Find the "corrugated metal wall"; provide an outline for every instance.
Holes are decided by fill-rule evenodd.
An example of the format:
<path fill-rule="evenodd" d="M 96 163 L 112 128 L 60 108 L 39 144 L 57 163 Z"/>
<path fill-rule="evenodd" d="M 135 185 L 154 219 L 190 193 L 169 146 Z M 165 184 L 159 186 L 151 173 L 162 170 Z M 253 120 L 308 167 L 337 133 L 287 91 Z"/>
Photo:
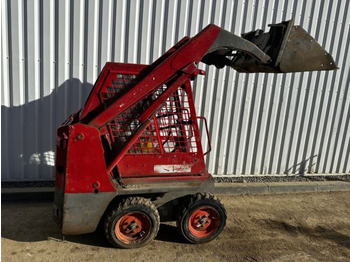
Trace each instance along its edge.
<path fill-rule="evenodd" d="M 237 34 L 260 28 L 267 30 L 267 25 L 292 18 L 318 40 L 334 57 L 340 69 L 333 72 L 300 73 L 283 75 L 269 74 L 239 74 L 229 69 L 220 70 L 202 65 L 208 74 L 206 78 L 200 77 L 194 83 L 198 114 L 208 117 L 213 144 L 213 149 L 207 160 L 210 172 L 220 175 L 249 175 L 317 173 L 350 173 L 350 97 L 349 93 L 350 73 L 349 45 L 350 41 L 350 22 L 349 1 L 335 0 L 316 0 L 312 1 L 284 0 L 197 1 L 193 0 L 152 1 L 140 0 L 129 1 L 49 0 L 2 0 L 1 18 L 2 30 L 1 51 L 2 74 L 1 81 L 2 181 L 53 180 L 54 174 L 55 129 L 66 117 L 82 106 L 93 84 L 106 61 L 137 63 L 151 63 L 186 34 L 192 36 L 211 22 Z"/>

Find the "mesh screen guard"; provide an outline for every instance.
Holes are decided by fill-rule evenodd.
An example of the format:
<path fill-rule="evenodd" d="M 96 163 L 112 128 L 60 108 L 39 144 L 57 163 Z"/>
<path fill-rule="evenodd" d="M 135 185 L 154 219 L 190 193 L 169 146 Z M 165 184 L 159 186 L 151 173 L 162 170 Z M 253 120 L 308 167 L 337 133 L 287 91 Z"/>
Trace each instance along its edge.
<path fill-rule="evenodd" d="M 191 112 L 185 85 L 177 89 L 166 101 L 154 115 L 151 120 L 151 122 L 128 151 L 127 154 L 166 154 L 178 152 L 188 152 L 197 153 L 197 143 L 193 131 Z M 115 117 L 107 126 L 109 137 L 109 142 L 112 148 L 118 147 L 122 147 L 127 140 L 137 129 L 142 124 L 137 120 L 141 115 L 167 88 L 164 84 L 153 93 Z M 133 86 L 137 76 L 134 74 L 122 74 L 118 73 L 109 75 L 112 85 L 104 85 L 99 92 L 99 96 L 105 107 Z"/>

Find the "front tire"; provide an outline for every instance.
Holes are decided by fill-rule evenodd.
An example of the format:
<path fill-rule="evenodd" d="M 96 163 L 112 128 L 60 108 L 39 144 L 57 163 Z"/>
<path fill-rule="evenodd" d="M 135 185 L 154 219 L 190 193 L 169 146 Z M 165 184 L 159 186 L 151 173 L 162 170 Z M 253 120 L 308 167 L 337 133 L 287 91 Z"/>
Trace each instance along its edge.
<path fill-rule="evenodd" d="M 114 247 L 127 248 L 138 248 L 145 245 L 155 238 L 158 232 L 160 224 L 160 218 L 157 210 L 155 206 L 151 201 L 141 197 L 130 197 L 125 199 L 117 205 L 111 207 L 107 212 L 104 223 L 104 231 L 106 238 Z"/>
<path fill-rule="evenodd" d="M 180 210 L 177 221 L 177 226 L 180 233 L 186 240 L 192 243 L 205 243 L 210 241 L 217 237 L 221 233 L 224 228 L 226 224 L 226 211 L 224 207 L 219 200 L 219 199 L 210 194 L 197 193 L 197 194 L 190 198 L 188 200 L 186 204 L 184 204 Z"/>

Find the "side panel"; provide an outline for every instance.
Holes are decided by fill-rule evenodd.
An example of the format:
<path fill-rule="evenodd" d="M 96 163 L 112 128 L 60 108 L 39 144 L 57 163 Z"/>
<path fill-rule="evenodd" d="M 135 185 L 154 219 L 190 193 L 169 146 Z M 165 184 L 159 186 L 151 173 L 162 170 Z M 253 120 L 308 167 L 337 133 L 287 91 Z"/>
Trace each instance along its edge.
<path fill-rule="evenodd" d="M 109 175 L 106 171 L 105 159 L 100 137 L 100 133 L 97 129 L 81 124 L 71 125 L 69 134 L 66 170 L 65 193 L 93 193 L 94 191 L 103 192 L 114 192 L 115 190 Z"/>
<path fill-rule="evenodd" d="M 53 209 L 53 216 L 57 223 L 61 226 L 64 234 L 76 234 L 94 232 L 100 218 L 111 200 L 117 193 L 106 171 L 102 146 L 99 132 L 94 128 L 80 124 L 59 127 L 56 140 L 56 150 L 57 154 L 56 163 L 56 182 L 55 195 Z"/>
<path fill-rule="evenodd" d="M 105 210 L 116 194 L 114 191 L 109 193 L 101 193 L 97 194 L 91 193 L 66 193 L 64 199 L 63 221 L 62 232 L 64 234 L 74 235 L 75 234 L 81 234 L 94 232 Z"/>
<path fill-rule="evenodd" d="M 175 154 L 147 154 L 149 155 L 144 154 L 134 155 L 130 154 L 126 154 L 123 158 L 118 165 L 119 172 L 123 178 L 134 177 L 139 177 L 173 175 L 178 175 L 203 174 L 203 171 L 205 171 L 205 166 L 204 162 L 198 157 L 196 153 L 179 153 Z"/>

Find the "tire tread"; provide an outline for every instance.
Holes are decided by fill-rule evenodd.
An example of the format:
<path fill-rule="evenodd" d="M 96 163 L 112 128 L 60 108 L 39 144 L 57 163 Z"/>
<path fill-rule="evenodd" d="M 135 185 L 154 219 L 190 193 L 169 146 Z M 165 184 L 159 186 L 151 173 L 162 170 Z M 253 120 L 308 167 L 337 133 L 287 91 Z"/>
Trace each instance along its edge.
<path fill-rule="evenodd" d="M 183 205 L 179 208 L 179 210 L 176 223 L 177 223 L 177 228 L 179 233 L 188 241 L 192 243 L 198 243 L 187 236 L 182 226 L 183 221 L 182 220 L 186 214 L 187 210 L 191 208 L 192 206 L 198 202 L 207 200 L 212 201 L 221 207 L 222 211 L 223 209 L 224 217 L 222 218 L 223 222 L 223 228 L 224 228 L 226 224 L 227 212 L 225 208 L 221 202 L 217 197 L 212 194 L 208 193 L 197 193 L 194 195 L 189 197 L 185 200 Z"/>

